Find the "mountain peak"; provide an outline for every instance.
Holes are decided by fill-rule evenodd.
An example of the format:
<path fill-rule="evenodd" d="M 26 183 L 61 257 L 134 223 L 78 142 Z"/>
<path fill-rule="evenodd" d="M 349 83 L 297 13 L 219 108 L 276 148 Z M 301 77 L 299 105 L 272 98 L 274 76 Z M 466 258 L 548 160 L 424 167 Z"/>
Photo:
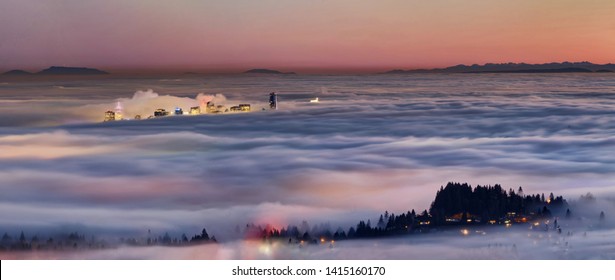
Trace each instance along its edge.
<path fill-rule="evenodd" d="M 242 73 L 251 74 L 297 74 L 294 72 L 283 72 L 275 70 L 261 68 L 257 68 L 255 69 L 251 69 L 244 72 Z"/>
<path fill-rule="evenodd" d="M 35 74 L 42 75 L 95 75 L 110 74 L 107 72 L 92 68 L 80 67 L 72 67 L 56 66 L 52 66 L 48 68 L 38 72 Z"/>

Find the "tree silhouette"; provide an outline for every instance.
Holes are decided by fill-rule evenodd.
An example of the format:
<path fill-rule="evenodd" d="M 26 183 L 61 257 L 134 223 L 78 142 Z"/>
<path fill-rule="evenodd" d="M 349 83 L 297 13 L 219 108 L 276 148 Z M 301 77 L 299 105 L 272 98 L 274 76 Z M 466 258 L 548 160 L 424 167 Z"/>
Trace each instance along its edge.
<path fill-rule="evenodd" d="M 191 238 L 190 242 L 196 242 L 198 243 L 210 241 L 209 235 L 208 234 L 205 228 L 203 228 L 201 234 L 202 235 L 196 235 Z"/>
<path fill-rule="evenodd" d="M 12 241 L 12 238 L 8 235 L 9 234 L 5 232 L 3 236 L 2 237 L 2 242 L 4 243 Z"/>
<path fill-rule="evenodd" d="M 303 234 L 302 239 L 303 241 L 310 242 L 312 239 L 308 232 L 307 231 Z"/>

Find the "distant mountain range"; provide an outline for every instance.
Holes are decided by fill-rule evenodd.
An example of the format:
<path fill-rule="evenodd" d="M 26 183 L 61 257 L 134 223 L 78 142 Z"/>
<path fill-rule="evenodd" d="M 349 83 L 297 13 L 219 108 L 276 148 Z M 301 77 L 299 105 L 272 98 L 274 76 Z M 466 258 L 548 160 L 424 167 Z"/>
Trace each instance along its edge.
<path fill-rule="evenodd" d="M 107 72 L 92 68 L 78 67 L 70 67 L 52 66 L 48 68 L 34 73 L 21 70 L 12 70 L 4 73 L 1 75 L 14 76 L 20 76 L 43 75 L 99 75 L 110 74 Z"/>
<path fill-rule="evenodd" d="M 267 69 L 251 69 L 244 72 L 242 73 L 249 74 L 288 74 L 292 75 L 293 74 L 297 74 L 294 72 L 283 72 L 275 70 Z"/>
<path fill-rule="evenodd" d="M 423 73 L 587 73 L 596 72 L 600 73 L 615 72 L 615 64 L 595 64 L 588 62 L 564 62 L 562 63 L 528 64 L 524 63 L 507 63 L 497 64 L 489 63 L 482 65 L 475 64 L 473 65 L 458 65 L 445 68 L 425 69 L 403 70 L 400 69 L 392 70 L 382 74 L 400 74 Z"/>

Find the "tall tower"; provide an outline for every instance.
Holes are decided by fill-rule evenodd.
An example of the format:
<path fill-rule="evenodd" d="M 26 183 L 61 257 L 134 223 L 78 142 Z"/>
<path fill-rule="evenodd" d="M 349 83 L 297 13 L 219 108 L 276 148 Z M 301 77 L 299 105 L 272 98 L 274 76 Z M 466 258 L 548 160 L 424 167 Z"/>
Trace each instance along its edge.
<path fill-rule="evenodd" d="M 122 115 L 122 107 L 120 102 L 118 100 L 115 110 L 115 120 L 122 120 L 123 116 Z"/>
<path fill-rule="evenodd" d="M 277 109 L 277 96 L 275 92 L 271 92 L 273 93 L 270 93 L 269 101 L 270 109 L 275 110 Z"/>

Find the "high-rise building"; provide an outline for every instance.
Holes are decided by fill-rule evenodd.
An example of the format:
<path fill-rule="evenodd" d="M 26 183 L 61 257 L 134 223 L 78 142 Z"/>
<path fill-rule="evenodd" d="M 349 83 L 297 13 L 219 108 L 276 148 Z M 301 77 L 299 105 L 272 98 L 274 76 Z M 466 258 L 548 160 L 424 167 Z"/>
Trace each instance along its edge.
<path fill-rule="evenodd" d="M 217 107 L 213 102 L 209 101 L 211 102 L 207 102 L 206 109 L 206 113 L 221 113 L 225 111 L 229 111 L 225 107 L 221 105 L 217 105 Z"/>
<path fill-rule="evenodd" d="M 105 112 L 105 116 L 104 120 L 105 122 L 110 121 L 114 121 L 115 119 L 115 112 L 113 111 L 107 111 Z"/>
<path fill-rule="evenodd" d="M 230 107 L 230 111 L 233 112 L 250 112 L 251 108 L 251 105 L 249 104 L 239 104 L 238 106 L 234 106 Z"/>
<path fill-rule="evenodd" d="M 251 105 L 249 104 L 239 104 L 240 111 L 246 112 L 250 112 L 251 110 Z"/>
<path fill-rule="evenodd" d="M 271 92 L 273 93 L 270 93 L 269 101 L 270 109 L 275 110 L 277 109 L 277 96 L 275 92 Z"/>
<path fill-rule="evenodd" d="M 191 107 L 190 110 L 190 115 L 199 115 L 200 113 L 200 107 L 198 106 L 194 107 Z"/>
<path fill-rule="evenodd" d="M 168 112 L 164 109 L 157 109 L 154 113 L 154 117 L 160 117 L 167 116 L 168 114 Z"/>
<path fill-rule="evenodd" d="M 115 120 L 123 120 L 122 109 L 123 111 L 121 103 L 118 100 L 115 110 Z"/>

